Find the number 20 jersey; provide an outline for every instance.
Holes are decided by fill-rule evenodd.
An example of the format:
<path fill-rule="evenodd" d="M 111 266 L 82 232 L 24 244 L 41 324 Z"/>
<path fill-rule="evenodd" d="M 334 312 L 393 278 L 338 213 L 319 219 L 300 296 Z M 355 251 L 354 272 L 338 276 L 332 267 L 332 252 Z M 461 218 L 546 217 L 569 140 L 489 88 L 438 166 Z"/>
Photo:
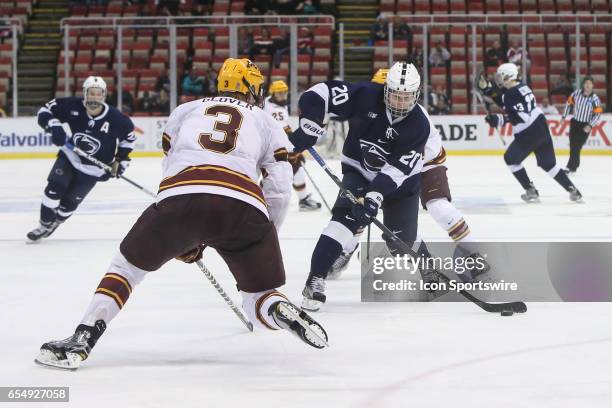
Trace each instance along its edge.
<path fill-rule="evenodd" d="M 291 168 L 287 161 L 287 149 L 290 144 L 282 128 L 273 117 L 258 107 L 230 97 L 217 96 L 205 98 L 180 105 L 171 113 L 165 129 L 162 140 L 165 157 L 163 161 L 163 179 L 159 188 L 158 201 L 171 196 L 183 194 L 208 193 L 232 197 L 251 204 L 271 218 L 272 210 L 268 213 L 271 196 L 285 194 L 285 189 L 290 194 Z M 261 174 L 261 169 L 265 170 L 264 191 L 258 183 Z"/>

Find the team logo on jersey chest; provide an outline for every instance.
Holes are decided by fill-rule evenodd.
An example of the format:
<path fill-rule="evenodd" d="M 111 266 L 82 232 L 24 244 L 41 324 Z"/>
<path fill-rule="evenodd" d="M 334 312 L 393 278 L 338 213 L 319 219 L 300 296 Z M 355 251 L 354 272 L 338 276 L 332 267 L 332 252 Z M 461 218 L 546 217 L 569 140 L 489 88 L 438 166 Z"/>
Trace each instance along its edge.
<path fill-rule="evenodd" d="M 92 155 L 99 151 L 101 146 L 101 142 L 97 139 L 87 134 L 83 133 L 77 133 L 73 136 L 74 144 L 82 150 L 91 155 Z"/>
<path fill-rule="evenodd" d="M 381 170 L 387 161 L 387 157 L 391 154 L 378 145 L 374 143 L 363 140 L 360 140 L 360 144 L 363 160 L 363 165 L 367 170 L 376 172 Z"/>

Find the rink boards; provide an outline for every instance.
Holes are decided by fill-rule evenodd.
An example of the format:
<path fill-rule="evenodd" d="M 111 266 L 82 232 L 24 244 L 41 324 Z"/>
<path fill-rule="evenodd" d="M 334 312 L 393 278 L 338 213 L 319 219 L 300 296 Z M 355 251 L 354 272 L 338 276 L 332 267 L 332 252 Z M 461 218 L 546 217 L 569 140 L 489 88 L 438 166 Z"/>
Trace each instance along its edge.
<path fill-rule="evenodd" d="M 483 115 L 448 115 L 448 116 L 431 116 L 433 122 L 441 134 L 445 148 L 449 154 L 472 155 L 489 155 L 502 154 L 505 149 L 501 139 L 508 145 L 513 140 L 512 128 L 509 124 L 500 130 L 494 130 L 485 122 Z M 0 158 L 23 158 L 50 157 L 54 155 L 57 149 L 51 142 L 50 138 L 38 125 L 35 117 L 0 119 Z M 161 136 L 168 117 L 133 117 L 137 141 L 133 156 L 161 156 Z M 593 129 L 583 151 L 584 154 L 612 154 L 612 114 L 605 114 Z M 547 120 L 557 152 L 563 154 L 569 151 L 569 120 L 561 121 L 561 116 L 547 116 Z M 297 127 L 297 117 L 291 117 L 290 121 L 293 128 Z M 336 129 L 342 130 L 342 126 L 336 125 Z"/>

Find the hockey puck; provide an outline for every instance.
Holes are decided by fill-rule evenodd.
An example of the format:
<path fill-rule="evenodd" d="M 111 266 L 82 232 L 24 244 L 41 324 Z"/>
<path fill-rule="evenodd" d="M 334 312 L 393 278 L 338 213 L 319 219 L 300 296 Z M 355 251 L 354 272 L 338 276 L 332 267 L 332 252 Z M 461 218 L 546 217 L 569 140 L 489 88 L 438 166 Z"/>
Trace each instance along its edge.
<path fill-rule="evenodd" d="M 504 310 L 501 312 L 501 316 L 511 316 L 515 313 L 511 310 Z"/>

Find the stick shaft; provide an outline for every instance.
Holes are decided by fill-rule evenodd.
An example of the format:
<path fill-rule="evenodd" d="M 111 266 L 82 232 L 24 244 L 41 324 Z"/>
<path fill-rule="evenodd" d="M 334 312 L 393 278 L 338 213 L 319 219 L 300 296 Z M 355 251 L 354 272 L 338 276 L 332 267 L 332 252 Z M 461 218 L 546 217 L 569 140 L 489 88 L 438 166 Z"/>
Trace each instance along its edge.
<path fill-rule="evenodd" d="M 250 331 L 253 331 L 253 325 L 243 313 L 239 309 L 234 303 L 221 286 L 212 274 L 206 267 L 203 263 L 201 259 L 195 262 L 199 268 L 228 305 L 236 315 Z"/>
<path fill-rule="evenodd" d="M 111 167 L 105 163 L 88 154 L 76 146 L 73 146 L 72 149 L 74 152 L 92 162 L 99 167 L 108 172 L 111 172 Z M 157 195 L 139 184 L 128 178 L 123 175 L 119 175 L 119 177 L 145 193 L 155 198 L 157 197 Z"/>
<path fill-rule="evenodd" d="M 309 179 L 311 183 L 319 195 L 323 202 L 326 207 L 329 211 L 331 214 L 332 210 L 331 207 L 325 199 L 322 193 L 318 187 L 314 180 L 308 171 L 305 165 L 301 165 L 305 173 Z"/>
<path fill-rule="evenodd" d="M 357 198 L 348 190 L 343 186 L 340 180 L 329 168 L 324 160 L 313 147 L 307 149 L 313 157 L 321 166 L 324 170 L 332 179 L 346 197 L 354 204 L 359 204 Z M 406 253 L 414 257 L 418 257 L 419 256 L 408 244 L 403 241 L 392 231 L 376 218 L 372 218 L 372 222 L 384 232 L 396 244 Z M 498 312 L 505 304 L 490 304 L 479 299 L 465 290 L 461 290 L 459 293 L 467 299 L 488 312 Z M 451 280 L 443 273 L 439 271 L 436 271 L 447 282 Z M 515 304 L 521 308 L 525 306 L 522 302 L 507 303 L 507 305 Z"/>

